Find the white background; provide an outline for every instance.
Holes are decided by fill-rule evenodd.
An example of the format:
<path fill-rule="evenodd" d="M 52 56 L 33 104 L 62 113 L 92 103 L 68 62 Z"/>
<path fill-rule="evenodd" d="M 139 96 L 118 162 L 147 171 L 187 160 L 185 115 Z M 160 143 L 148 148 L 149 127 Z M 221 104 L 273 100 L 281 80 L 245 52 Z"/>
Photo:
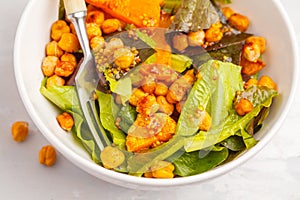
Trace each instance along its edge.
<path fill-rule="evenodd" d="M 29 0 L 0 0 L 0 7 L 0 133 L 0 199 L 8 200 L 21 199 L 39 200 L 80 199 L 128 199 L 137 200 L 156 199 L 171 200 L 182 199 L 186 200 L 203 199 L 217 199 L 228 200 L 243 199 L 250 200 L 254 199 L 275 200 L 287 199 L 292 200 L 300 199 L 300 133 L 299 129 L 300 115 L 300 90 L 299 87 L 292 108 L 285 122 L 277 134 L 265 148 L 256 156 L 238 168 L 220 177 L 204 183 L 173 191 L 165 191 L 159 192 L 130 190 L 107 183 L 93 177 L 79 169 L 58 153 L 57 164 L 51 168 L 40 165 L 38 161 L 38 152 L 43 145 L 49 144 L 35 126 L 29 117 L 20 99 L 15 82 L 13 67 L 13 48 L 16 29 L 23 10 Z M 297 44 L 300 45 L 300 0 L 281 0 L 293 24 L 297 34 Z M 17 143 L 13 141 L 10 130 L 12 123 L 18 120 L 28 121 L 30 125 L 30 133 L 26 141 L 22 143 Z"/>

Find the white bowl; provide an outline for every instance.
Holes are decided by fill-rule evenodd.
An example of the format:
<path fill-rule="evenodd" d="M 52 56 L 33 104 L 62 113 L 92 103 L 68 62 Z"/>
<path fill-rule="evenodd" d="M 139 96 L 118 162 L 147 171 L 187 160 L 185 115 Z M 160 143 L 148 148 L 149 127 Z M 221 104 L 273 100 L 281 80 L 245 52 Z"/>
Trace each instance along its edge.
<path fill-rule="evenodd" d="M 45 55 L 45 45 L 49 40 L 49 36 L 51 24 L 56 20 L 58 15 L 57 9 L 60 0 L 31 0 L 28 4 L 23 14 L 16 34 L 14 55 L 15 75 L 19 91 L 25 106 L 28 112 L 35 124 L 46 138 L 68 159 L 76 165 L 87 172 L 105 181 L 129 188 L 146 189 L 161 189 L 197 183 L 219 176 L 235 168 L 259 152 L 272 138 L 283 122 L 291 105 L 297 83 L 298 73 L 298 53 L 295 36 L 290 22 L 281 4 L 276 0 L 233 0 L 232 8 L 237 11 L 246 15 L 251 19 L 252 25 L 248 31 L 265 37 L 268 43 L 267 51 L 264 57 L 268 66 L 262 72 L 271 76 L 278 84 L 280 96 L 276 98 L 269 116 L 265 122 L 265 126 L 257 135 L 260 140 L 258 144 L 235 160 L 207 172 L 201 174 L 188 177 L 162 180 L 141 178 L 127 175 L 111 171 L 101 167 L 93 162 L 83 148 L 77 145 L 73 140 L 70 134 L 66 134 L 59 126 L 56 120 L 56 116 L 58 111 L 49 101 L 40 94 L 39 90 L 43 75 L 40 68 L 42 60 Z"/>

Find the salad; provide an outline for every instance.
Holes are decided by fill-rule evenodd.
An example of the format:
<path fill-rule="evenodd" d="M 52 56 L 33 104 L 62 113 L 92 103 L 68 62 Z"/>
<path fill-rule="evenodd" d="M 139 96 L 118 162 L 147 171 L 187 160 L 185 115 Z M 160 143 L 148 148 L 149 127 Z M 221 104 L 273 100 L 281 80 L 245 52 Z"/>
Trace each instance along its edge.
<path fill-rule="evenodd" d="M 74 79 L 79 63 L 83 56 L 73 25 L 66 19 L 62 0 L 60 4 L 58 20 L 51 25 L 51 40 L 46 46 L 46 54 L 42 64 L 42 71 L 45 77 L 41 84 L 40 92 L 62 112 L 56 117 L 61 127 L 73 134 L 74 142 L 78 142 L 89 154 L 94 162 L 108 169 L 131 175 L 149 178 L 169 178 L 189 176 L 199 174 L 231 161 L 258 142 L 254 135 L 262 128 L 265 119 L 268 115 L 274 97 L 278 96 L 277 85 L 270 77 L 259 72 L 266 66 L 262 56 L 266 50 L 265 38 L 246 32 L 251 22 L 248 17 L 230 8 L 231 0 L 157 0 L 153 1 L 135 0 L 86 0 L 87 6 L 86 28 L 100 80 L 97 90 L 92 95 L 98 110 L 99 119 L 111 143 L 101 151 L 96 144 L 84 118 L 76 94 Z"/>

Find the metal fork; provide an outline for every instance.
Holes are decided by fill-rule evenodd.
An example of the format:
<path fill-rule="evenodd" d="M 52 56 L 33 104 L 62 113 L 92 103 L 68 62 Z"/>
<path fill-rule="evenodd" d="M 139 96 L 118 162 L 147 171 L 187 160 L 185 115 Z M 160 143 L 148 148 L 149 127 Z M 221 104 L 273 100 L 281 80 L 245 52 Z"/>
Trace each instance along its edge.
<path fill-rule="evenodd" d="M 99 80 L 98 72 L 97 71 L 94 57 L 90 50 L 89 41 L 87 35 L 85 23 L 86 13 L 86 5 L 84 0 L 64 0 L 65 9 L 68 17 L 72 22 L 75 28 L 79 42 L 83 51 L 84 57 L 79 69 L 75 77 L 75 85 L 80 105 L 83 112 L 84 117 L 93 136 L 96 143 L 102 152 L 105 146 L 111 145 L 111 143 L 107 136 L 103 127 L 100 122 L 95 105 L 93 95 L 97 87 Z"/>

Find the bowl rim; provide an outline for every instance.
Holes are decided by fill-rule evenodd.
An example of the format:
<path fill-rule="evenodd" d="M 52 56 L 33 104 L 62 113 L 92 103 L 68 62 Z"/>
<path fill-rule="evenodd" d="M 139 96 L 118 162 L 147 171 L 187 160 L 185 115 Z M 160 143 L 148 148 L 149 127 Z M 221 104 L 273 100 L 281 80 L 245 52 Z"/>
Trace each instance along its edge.
<path fill-rule="evenodd" d="M 45 134 L 49 132 L 38 116 L 38 112 L 32 112 L 32 103 L 25 89 L 23 77 L 18 68 L 20 68 L 21 64 L 18 58 L 20 58 L 20 52 L 18 51 L 18 47 L 21 41 L 22 31 L 25 22 L 25 16 L 29 14 L 29 12 L 38 0 L 30 0 L 23 11 L 22 16 L 19 22 L 15 38 L 14 47 L 14 69 L 17 86 L 20 95 L 23 103 L 29 115 L 34 123 L 47 140 L 57 148 L 62 155 L 78 167 L 87 172 L 105 181 L 114 183 L 111 179 L 115 179 L 115 184 L 122 186 L 133 188 L 142 186 L 142 188 L 153 189 L 153 187 L 166 188 L 185 185 L 202 182 L 224 174 L 241 165 L 255 155 L 269 143 L 271 139 L 278 130 L 284 121 L 291 107 L 296 91 L 298 81 L 299 69 L 298 71 L 299 61 L 299 50 L 297 44 L 292 42 L 292 48 L 294 68 L 293 78 L 290 93 L 285 108 L 272 128 L 260 141 L 260 142 L 238 158 L 230 162 L 201 174 L 191 176 L 172 179 L 153 179 L 137 177 L 112 171 L 104 168 L 92 162 L 86 162 L 86 159 L 82 157 L 75 152 L 68 148 L 57 138 L 52 134 Z M 288 28 L 287 30 L 292 41 L 297 41 L 295 32 L 292 24 L 283 6 L 279 0 L 272 0 L 282 17 Z M 124 185 L 125 181 L 128 185 Z"/>

